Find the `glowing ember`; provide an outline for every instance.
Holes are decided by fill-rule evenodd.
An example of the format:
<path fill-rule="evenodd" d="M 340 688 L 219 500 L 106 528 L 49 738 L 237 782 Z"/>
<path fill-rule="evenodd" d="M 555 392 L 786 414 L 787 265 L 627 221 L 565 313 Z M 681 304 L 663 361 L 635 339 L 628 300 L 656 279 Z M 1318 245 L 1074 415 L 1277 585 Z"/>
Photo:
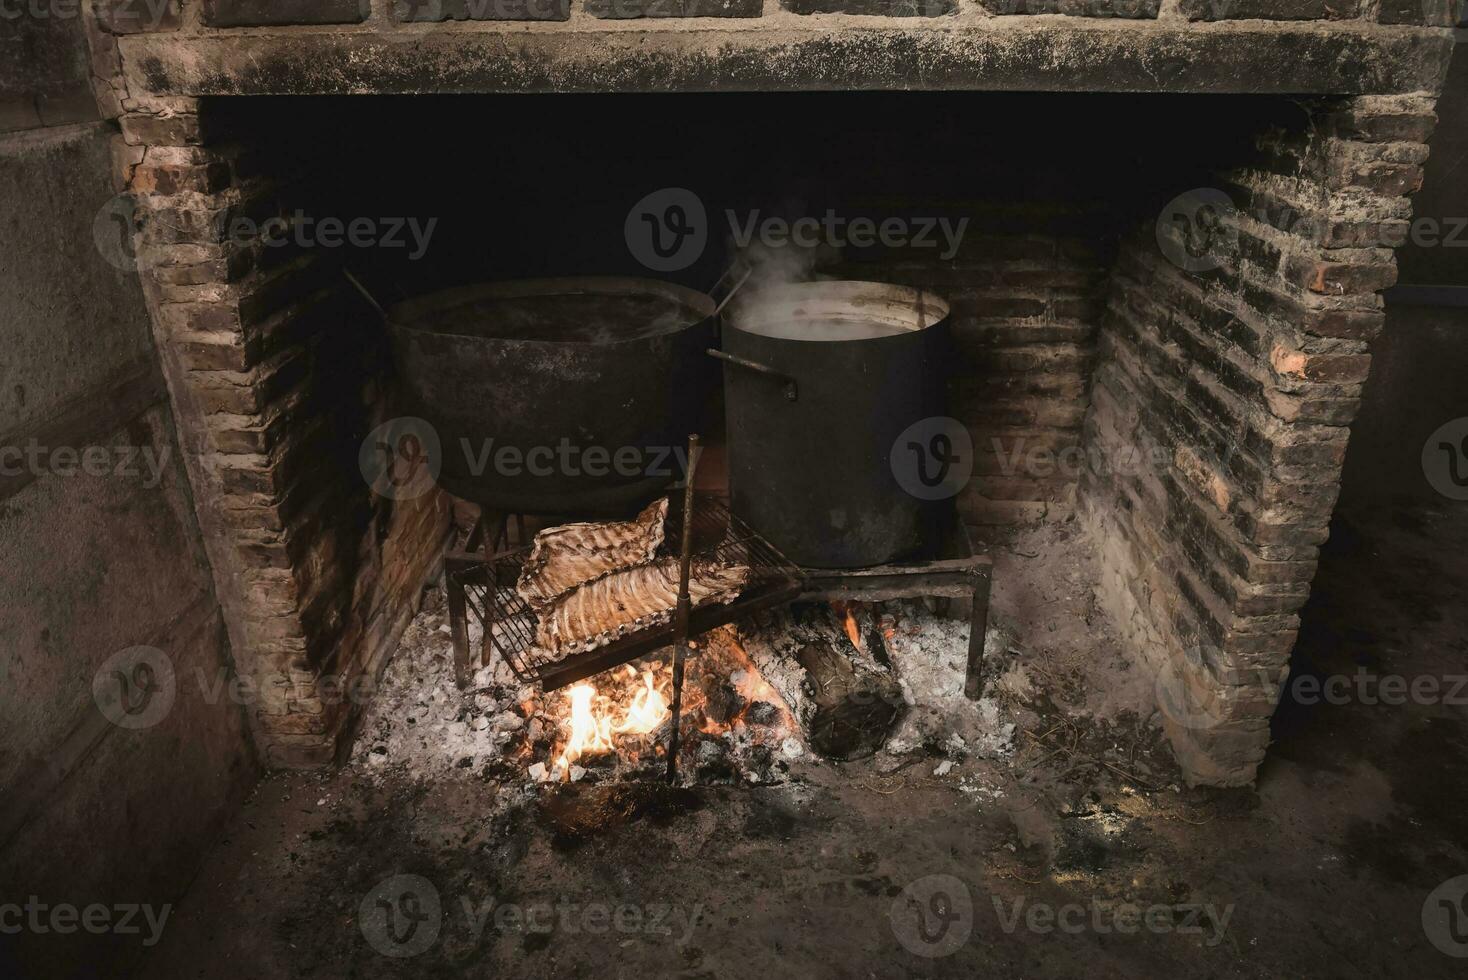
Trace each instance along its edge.
<path fill-rule="evenodd" d="M 727 635 L 727 646 L 738 668 L 731 673 L 731 681 L 747 704 L 740 713 L 741 717 L 747 714 L 751 705 L 756 702 L 764 702 L 776 708 L 779 714 L 783 727 L 794 729 L 795 721 L 783 699 L 753 664 L 747 652 L 734 634 L 730 631 Z M 716 731 L 727 726 L 713 726 Z"/>

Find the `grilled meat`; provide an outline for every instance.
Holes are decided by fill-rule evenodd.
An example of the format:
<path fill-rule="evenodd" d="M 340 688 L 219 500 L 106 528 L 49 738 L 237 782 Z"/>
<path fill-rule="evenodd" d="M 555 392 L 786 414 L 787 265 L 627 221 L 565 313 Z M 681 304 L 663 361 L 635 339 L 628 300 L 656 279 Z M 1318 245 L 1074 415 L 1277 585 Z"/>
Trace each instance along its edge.
<path fill-rule="evenodd" d="M 558 597 L 582 584 L 609 572 L 650 561 L 663 541 L 669 499 L 665 497 L 647 506 L 633 521 L 602 523 L 575 523 L 546 529 L 538 533 L 517 582 L 516 592 L 537 612 Z"/>
<path fill-rule="evenodd" d="M 535 643 L 538 648 L 556 659 L 601 647 L 629 633 L 671 620 L 677 601 L 680 562 L 674 558 L 666 558 L 634 567 L 613 571 L 582 585 L 541 609 Z M 695 558 L 690 567 L 689 595 L 695 608 L 717 602 L 733 602 L 748 583 L 752 571 L 747 566 Z"/>

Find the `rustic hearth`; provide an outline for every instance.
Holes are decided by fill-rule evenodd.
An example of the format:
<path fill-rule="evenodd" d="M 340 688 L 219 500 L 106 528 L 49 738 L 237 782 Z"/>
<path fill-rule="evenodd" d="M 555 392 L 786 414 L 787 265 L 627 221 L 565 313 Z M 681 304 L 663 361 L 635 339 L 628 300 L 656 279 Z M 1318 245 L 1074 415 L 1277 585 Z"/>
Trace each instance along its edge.
<path fill-rule="evenodd" d="M 720 23 L 605 19 L 589 6 L 522 29 L 488 20 L 403 21 L 386 5 L 331 4 L 308 17 L 221 1 L 112 43 L 124 139 L 118 166 L 140 204 L 145 281 L 237 661 L 268 695 L 251 720 L 274 765 L 328 761 L 354 713 L 347 702 L 320 698 L 321 679 L 377 674 L 449 541 L 449 499 L 438 492 L 396 501 L 366 492 L 354 456 L 367 431 L 392 415 L 390 364 L 380 326 L 339 274 L 351 264 L 374 291 L 396 298 L 463 281 L 527 274 L 636 271 L 621 236 L 628 205 L 662 186 L 695 186 L 711 213 L 929 215 L 968 219 L 968 235 L 951 256 L 851 248 L 813 274 L 913 284 L 952 302 L 960 368 L 951 406 L 974 443 L 974 474 L 959 501 L 965 520 L 982 528 L 1078 518 L 1107 567 L 1102 603 L 1134 638 L 1139 663 L 1179 702 L 1222 720 L 1203 729 L 1163 717 L 1189 777 L 1223 785 L 1250 781 L 1267 745 L 1273 691 L 1253 680 L 1285 670 L 1338 487 L 1342 457 L 1382 315 L 1378 291 L 1394 282 L 1392 248 L 1420 174 L 1448 43 L 1449 4 L 1292 5 L 1288 20 L 1252 5 L 1142 4 L 1128 18 L 992 16 L 971 3 L 933 17 L 855 21 L 777 10 Z M 407 250 L 274 246 L 236 231 L 302 208 L 313 214 L 438 217 L 429 262 L 408 262 Z M 678 99 L 626 103 L 626 114 L 569 95 L 475 100 L 387 98 L 405 92 L 893 88 L 1164 91 L 1120 105 L 1097 95 L 728 95 L 715 113 Z M 702 288 L 729 258 L 716 244 L 684 277 Z M 487 160 L 478 149 L 486 125 L 509 138 Z M 666 113 L 684 135 L 664 146 Z M 383 98 L 301 98 L 367 92 Z"/>
<path fill-rule="evenodd" d="M 1468 718 L 1463 713 L 1468 538 L 1463 247 L 1468 13 L 1464 0 L 0 0 L 0 844 L 0 974 L 43 977 L 1331 975 L 1443 976 L 1468 949 Z"/>

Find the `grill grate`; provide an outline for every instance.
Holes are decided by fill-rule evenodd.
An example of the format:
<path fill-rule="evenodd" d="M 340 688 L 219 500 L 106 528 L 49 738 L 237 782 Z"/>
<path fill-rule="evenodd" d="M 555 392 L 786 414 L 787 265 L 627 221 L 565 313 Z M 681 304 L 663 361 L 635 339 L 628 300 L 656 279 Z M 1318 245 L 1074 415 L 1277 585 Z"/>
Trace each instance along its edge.
<path fill-rule="evenodd" d="M 530 549 L 526 547 L 461 567 L 454 573 L 465 595 L 467 609 L 485 629 L 485 663 L 495 650 L 522 682 L 540 684 L 544 690 L 552 690 L 634 660 L 673 642 L 672 622 L 651 626 L 594 650 L 556 659 L 534 648 L 537 616 L 513 588 Z M 709 493 L 696 493 L 693 520 L 693 557 L 746 565 L 751 569 L 750 581 L 738 598 L 729 604 L 713 604 L 691 611 L 689 635 L 694 637 L 757 610 L 792 600 L 802 589 L 801 573 L 777 550 L 732 513 L 723 497 Z M 682 529 L 682 498 L 673 494 L 659 557 L 676 557 Z"/>

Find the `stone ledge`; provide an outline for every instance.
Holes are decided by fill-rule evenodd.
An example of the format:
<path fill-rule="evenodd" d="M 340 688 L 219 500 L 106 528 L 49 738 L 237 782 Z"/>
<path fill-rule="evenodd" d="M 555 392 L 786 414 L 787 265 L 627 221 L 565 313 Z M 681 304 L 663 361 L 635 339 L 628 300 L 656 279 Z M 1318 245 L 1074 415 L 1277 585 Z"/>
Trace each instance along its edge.
<path fill-rule="evenodd" d="M 1263 94 L 1388 94 L 1439 91 L 1453 47 L 1450 32 L 1430 29 L 1256 21 L 1224 24 L 1070 19 L 1057 17 L 893 19 L 804 18 L 784 12 L 750 22 L 684 23 L 583 19 L 525 27 L 486 23 L 436 25 L 413 40 L 357 28 L 303 29 L 221 34 L 132 35 L 118 39 L 132 92 L 187 96 L 560 92 L 928 90 L 1172 92 Z"/>

